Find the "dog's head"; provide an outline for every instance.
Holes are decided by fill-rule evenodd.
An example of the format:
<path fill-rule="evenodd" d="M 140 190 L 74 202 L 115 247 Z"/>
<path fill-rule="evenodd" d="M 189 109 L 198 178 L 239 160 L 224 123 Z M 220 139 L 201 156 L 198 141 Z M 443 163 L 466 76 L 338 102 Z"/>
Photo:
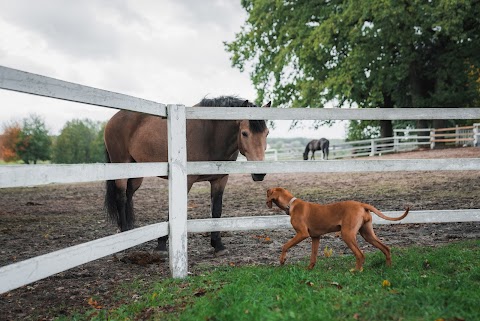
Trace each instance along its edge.
<path fill-rule="evenodd" d="M 267 199 L 266 204 L 268 208 L 272 208 L 272 202 L 275 196 L 274 195 L 275 191 L 274 193 L 275 188 L 271 188 L 267 190 Z"/>
<path fill-rule="evenodd" d="M 284 189 L 279 187 L 274 187 L 276 188 L 271 188 L 267 190 L 267 198 L 266 205 L 270 208 L 272 208 L 272 202 L 274 202 L 278 207 L 278 203 L 279 199 L 282 195 L 286 196 L 291 195 L 288 191 Z"/>

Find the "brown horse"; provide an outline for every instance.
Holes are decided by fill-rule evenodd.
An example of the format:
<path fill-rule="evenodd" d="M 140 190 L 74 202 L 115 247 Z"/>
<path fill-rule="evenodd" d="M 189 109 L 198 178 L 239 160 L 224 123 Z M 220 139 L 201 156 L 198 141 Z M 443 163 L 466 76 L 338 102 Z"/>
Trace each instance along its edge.
<path fill-rule="evenodd" d="M 268 130 L 264 120 L 187 120 L 187 161 L 236 161 L 239 152 L 250 161 L 264 161 Z M 151 115 L 122 110 L 115 114 L 106 125 L 104 136 L 107 162 L 116 163 L 151 162 L 168 162 L 167 139 L 167 120 Z M 134 228 L 133 195 L 140 186 L 144 178 L 108 180 L 106 185 L 105 208 L 112 222 L 116 223 L 122 232 Z M 228 174 L 221 175 L 190 175 L 187 179 L 187 187 L 189 192 L 194 182 L 209 181 L 211 185 L 211 209 L 213 218 L 221 218 L 223 193 L 228 179 Z M 214 107 L 258 107 L 248 101 L 230 96 L 223 96 L 212 99 L 204 99 L 195 106 Z M 225 248 L 221 241 L 220 232 L 211 232 L 211 244 L 214 248 L 216 256 L 225 253 Z M 166 251 L 167 236 L 158 239 L 158 250 Z M 252 180 L 257 181 L 263 181 L 265 174 L 252 174 Z M 270 107 L 270 102 L 262 107 Z"/>
<path fill-rule="evenodd" d="M 320 140 L 313 140 L 309 142 L 306 146 L 303 156 L 304 160 L 308 160 L 308 155 L 311 150 L 312 152 L 311 159 L 315 159 L 314 155 L 316 150 L 321 150 L 322 152 L 322 159 L 324 159 L 328 160 L 329 150 L 329 140 L 325 138 L 321 138 Z"/>

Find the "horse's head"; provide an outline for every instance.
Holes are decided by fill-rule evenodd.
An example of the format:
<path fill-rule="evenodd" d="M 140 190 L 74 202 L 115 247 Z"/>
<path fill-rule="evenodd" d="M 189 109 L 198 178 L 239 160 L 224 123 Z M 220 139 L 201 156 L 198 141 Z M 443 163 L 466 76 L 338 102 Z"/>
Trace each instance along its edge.
<path fill-rule="evenodd" d="M 248 161 L 263 161 L 265 158 L 265 152 L 267 145 L 267 141 L 268 129 L 264 120 L 243 120 L 239 121 L 238 142 L 238 147 L 241 154 L 245 156 Z M 254 181 L 263 181 L 265 174 L 251 174 Z M 254 105 L 245 100 L 244 106 L 249 107 Z M 271 107 L 271 102 L 270 102 L 261 107 Z"/>
<path fill-rule="evenodd" d="M 308 160 L 308 152 L 304 153 L 306 152 L 303 153 L 303 158 L 304 160 Z"/>

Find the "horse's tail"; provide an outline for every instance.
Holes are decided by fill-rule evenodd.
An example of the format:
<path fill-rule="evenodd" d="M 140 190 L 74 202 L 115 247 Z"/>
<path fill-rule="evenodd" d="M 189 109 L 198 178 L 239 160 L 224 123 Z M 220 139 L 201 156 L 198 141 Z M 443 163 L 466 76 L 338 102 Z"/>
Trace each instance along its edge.
<path fill-rule="evenodd" d="M 106 180 L 106 189 L 104 203 L 104 209 L 108 217 L 111 222 L 117 224 L 121 229 L 119 214 L 116 199 L 116 192 L 117 194 L 115 180 Z M 111 163 L 108 151 L 105 148 L 105 163 Z"/>
<path fill-rule="evenodd" d="M 328 160 L 329 152 L 329 140 L 326 139 L 324 146 L 324 150 L 322 151 L 326 157 L 327 161 Z"/>
<path fill-rule="evenodd" d="M 369 211 L 373 212 L 381 218 L 386 220 L 393 221 L 397 221 L 401 220 L 407 216 L 409 212 L 409 207 L 406 207 L 405 212 L 400 217 L 392 218 L 394 217 L 389 217 L 385 215 L 379 210 L 374 207 L 374 206 L 367 204 L 363 204 L 364 208 Z"/>
<path fill-rule="evenodd" d="M 307 160 L 308 158 L 308 154 L 310 150 L 310 141 L 306 146 L 303 154 L 304 158 L 304 160 Z"/>
<path fill-rule="evenodd" d="M 115 180 L 106 180 L 106 190 L 104 202 L 104 208 L 110 221 L 118 226 L 121 231 L 131 230 L 134 226 L 135 219 L 133 207 L 133 191 L 132 182 L 129 178 L 127 181 L 127 190 L 122 192 L 117 188 Z M 105 159 L 106 163 L 111 163 L 108 151 L 105 148 Z"/>

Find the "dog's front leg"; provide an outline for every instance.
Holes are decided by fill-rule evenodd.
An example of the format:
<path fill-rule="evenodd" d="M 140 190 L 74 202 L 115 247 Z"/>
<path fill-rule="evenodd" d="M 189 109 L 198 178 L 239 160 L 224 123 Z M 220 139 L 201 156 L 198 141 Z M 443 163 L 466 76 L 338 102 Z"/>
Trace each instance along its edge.
<path fill-rule="evenodd" d="M 312 237 L 312 251 L 310 261 L 310 263 L 308 267 L 309 270 L 313 269 L 316 263 L 318 252 L 320 238 L 318 237 Z"/>
<path fill-rule="evenodd" d="M 289 248 L 290 248 L 307 238 L 309 236 L 308 233 L 304 234 L 305 233 L 297 233 L 295 236 L 282 247 L 282 252 L 280 258 L 280 264 L 282 265 L 285 263 L 286 259 L 286 254 Z"/>

